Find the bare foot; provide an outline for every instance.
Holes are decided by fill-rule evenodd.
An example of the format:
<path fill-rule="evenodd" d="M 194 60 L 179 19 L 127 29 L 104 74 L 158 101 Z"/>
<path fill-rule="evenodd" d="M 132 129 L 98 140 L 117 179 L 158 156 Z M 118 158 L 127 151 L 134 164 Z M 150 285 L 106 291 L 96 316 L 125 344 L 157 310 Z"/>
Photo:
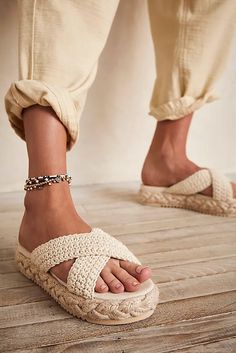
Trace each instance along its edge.
<path fill-rule="evenodd" d="M 19 242 L 24 248 L 31 252 L 35 248 L 53 238 L 68 234 L 91 232 L 91 228 L 78 214 L 75 208 L 69 191 L 69 187 L 67 183 L 60 183 L 46 187 L 39 191 L 27 191 L 25 198 L 25 212 L 21 224 L 19 234 Z M 135 264 L 128 261 L 121 261 L 114 259 L 110 259 L 103 269 L 96 283 L 95 291 L 100 292 L 105 292 L 110 291 L 114 293 L 120 293 L 124 291 L 132 292 L 137 291 L 141 283 L 151 277 L 151 271 L 149 267 Z M 63 281 L 66 282 L 68 274 L 74 260 L 70 260 L 53 267 L 52 272 Z"/>
<path fill-rule="evenodd" d="M 198 166 L 189 160 L 185 157 L 177 159 L 175 159 L 156 155 L 154 156 L 149 153 L 146 158 L 143 167 L 141 176 L 143 184 L 153 186 L 160 186 L 167 187 L 172 185 L 186 178 L 202 168 Z M 200 194 L 208 196 L 212 196 L 212 185 L 204 190 Z M 236 183 L 232 182 L 234 197 L 236 197 Z"/>

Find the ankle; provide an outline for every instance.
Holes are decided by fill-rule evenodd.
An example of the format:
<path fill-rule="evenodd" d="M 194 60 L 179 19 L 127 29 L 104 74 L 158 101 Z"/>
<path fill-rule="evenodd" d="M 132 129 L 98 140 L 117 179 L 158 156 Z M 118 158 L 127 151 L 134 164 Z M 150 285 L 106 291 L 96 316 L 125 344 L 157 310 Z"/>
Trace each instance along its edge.
<path fill-rule="evenodd" d="M 175 151 L 171 150 L 167 151 L 161 150 L 154 156 L 151 157 L 155 162 L 165 166 L 170 169 L 174 169 L 176 168 L 180 165 L 184 165 L 188 164 L 189 161 L 186 155 L 186 154 L 181 151 Z"/>
<path fill-rule="evenodd" d="M 188 159 L 186 155 L 181 155 L 165 154 L 159 153 L 154 155 L 147 155 L 141 173 L 141 177 L 143 184 L 148 185 L 152 185 L 156 184 L 158 186 L 169 186 L 175 183 L 199 169 L 199 167 Z"/>
<path fill-rule="evenodd" d="M 165 149 L 167 148 L 162 148 L 154 152 L 151 148 L 149 151 L 146 157 L 144 164 L 157 167 L 158 166 L 163 167 L 168 170 L 175 170 L 181 166 L 185 166 L 191 163 L 187 157 L 185 151 L 171 149 L 171 148 Z"/>
<path fill-rule="evenodd" d="M 43 208 L 54 210 L 52 209 L 58 209 L 58 207 L 69 205 L 72 201 L 69 189 L 69 185 L 64 182 L 59 184 L 53 184 L 50 186 L 46 186 L 40 190 L 26 191 L 24 202 L 24 207 L 27 212 L 35 210 L 40 210 Z"/>

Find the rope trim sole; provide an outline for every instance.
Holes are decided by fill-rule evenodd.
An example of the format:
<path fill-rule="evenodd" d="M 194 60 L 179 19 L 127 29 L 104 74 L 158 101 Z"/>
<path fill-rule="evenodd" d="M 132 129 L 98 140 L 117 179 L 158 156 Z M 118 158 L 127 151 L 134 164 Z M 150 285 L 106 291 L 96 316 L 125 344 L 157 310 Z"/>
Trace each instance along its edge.
<path fill-rule="evenodd" d="M 145 205 L 155 206 L 162 207 L 179 208 L 186 209 L 194 211 L 205 214 L 226 217 L 236 217 L 236 198 L 232 201 L 221 201 L 200 194 L 194 195 L 182 195 L 172 194 L 165 192 L 150 192 L 140 189 L 138 193 L 138 202 Z"/>
<path fill-rule="evenodd" d="M 37 267 L 32 264 L 29 258 L 26 257 L 18 251 L 16 251 L 15 259 L 19 269 L 22 274 L 45 290 L 59 305 L 72 315 L 80 319 L 93 323 L 108 325 L 126 324 L 142 320 L 152 315 L 158 302 L 158 289 L 156 285 L 149 293 L 132 298 L 112 301 L 110 300 L 96 299 L 86 299 L 73 293 L 69 292 L 67 288 L 58 282 L 53 276 L 48 273 L 40 272 Z"/>

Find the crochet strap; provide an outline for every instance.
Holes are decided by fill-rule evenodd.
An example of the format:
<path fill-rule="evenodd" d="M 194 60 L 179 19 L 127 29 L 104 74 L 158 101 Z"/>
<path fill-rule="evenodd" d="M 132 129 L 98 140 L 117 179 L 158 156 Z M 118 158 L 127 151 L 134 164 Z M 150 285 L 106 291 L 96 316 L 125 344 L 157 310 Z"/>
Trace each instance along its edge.
<path fill-rule="evenodd" d="M 44 272 L 46 272 L 59 263 L 73 259 L 76 259 L 69 272 L 67 280 L 67 286 L 69 290 L 86 298 L 92 298 L 94 294 L 94 290 L 97 278 L 108 260 L 112 257 L 117 259 L 126 260 L 139 264 L 141 263 L 128 248 L 121 242 L 99 228 L 94 228 L 88 233 L 72 234 L 53 239 L 37 247 L 31 254 L 31 261 Z"/>
<path fill-rule="evenodd" d="M 167 190 L 169 193 L 178 194 L 189 195 L 198 193 L 204 191 L 208 187 L 212 185 L 213 191 L 213 198 L 217 200 L 225 201 L 233 198 L 233 192 L 231 184 L 229 180 L 223 175 L 213 169 L 201 169 L 183 180 L 169 187 Z"/>
<path fill-rule="evenodd" d="M 231 183 L 228 179 L 228 178 L 223 175 L 216 170 L 211 169 L 210 171 L 212 178 L 213 194 L 213 198 L 217 199 L 218 200 L 226 201 L 233 198 L 234 197 L 233 193 L 233 189 Z"/>

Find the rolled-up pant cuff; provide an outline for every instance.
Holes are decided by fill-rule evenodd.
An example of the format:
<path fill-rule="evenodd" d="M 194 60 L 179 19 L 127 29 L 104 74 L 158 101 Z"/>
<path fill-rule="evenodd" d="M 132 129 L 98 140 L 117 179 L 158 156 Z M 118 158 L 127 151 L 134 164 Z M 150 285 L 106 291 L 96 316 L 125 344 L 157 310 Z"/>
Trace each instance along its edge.
<path fill-rule="evenodd" d="M 36 104 L 43 106 L 51 106 L 59 119 L 65 127 L 67 131 L 67 150 L 70 150 L 77 140 L 79 132 L 78 121 L 78 111 L 80 108 L 74 101 L 72 96 L 69 91 L 64 88 L 36 80 L 20 80 L 12 83 L 5 96 L 5 106 L 9 121 L 18 136 L 25 140 L 25 136 L 22 115 L 22 111 L 23 109 Z"/>
<path fill-rule="evenodd" d="M 162 104 L 158 106 L 151 106 L 148 114 L 154 117 L 159 121 L 170 120 L 176 120 L 188 115 L 199 109 L 204 105 L 219 99 L 219 96 L 208 93 L 201 97 L 197 98 L 187 95 L 180 98 L 174 99 L 166 103 Z"/>

